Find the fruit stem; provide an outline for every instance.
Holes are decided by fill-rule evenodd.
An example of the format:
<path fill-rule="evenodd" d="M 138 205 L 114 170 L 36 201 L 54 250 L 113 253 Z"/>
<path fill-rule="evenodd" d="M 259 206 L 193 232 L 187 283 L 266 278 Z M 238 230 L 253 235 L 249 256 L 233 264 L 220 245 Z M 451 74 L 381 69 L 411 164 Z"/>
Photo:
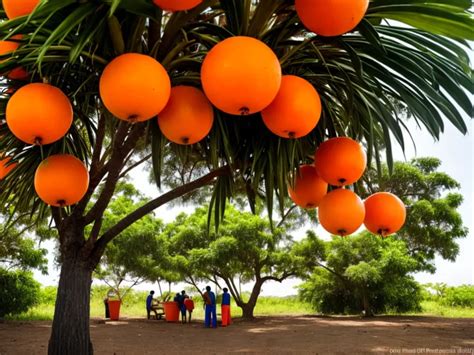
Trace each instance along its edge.
<path fill-rule="evenodd" d="M 346 235 L 347 231 L 344 229 L 340 229 L 337 231 L 340 236 L 343 237 Z"/>
<path fill-rule="evenodd" d="M 139 117 L 139 115 L 135 114 L 131 114 L 133 115 L 128 116 L 127 121 L 128 119 L 129 123 L 133 124 L 137 122 Z"/>
<path fill-rule="evenodd" d="M 240 114 L 243 116 L 249 115 L 250 113 L 250 109 L 247 107 L 243 107 L 239 109 Z"/>

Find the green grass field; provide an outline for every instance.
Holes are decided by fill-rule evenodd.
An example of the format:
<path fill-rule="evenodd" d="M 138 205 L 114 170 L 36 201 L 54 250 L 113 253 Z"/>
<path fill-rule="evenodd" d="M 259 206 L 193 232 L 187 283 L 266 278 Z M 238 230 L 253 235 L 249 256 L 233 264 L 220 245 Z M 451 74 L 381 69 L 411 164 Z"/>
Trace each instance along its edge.
<path fill-rule="evenodd" d="M 312 309 L 310 304 L 302 302 L 296 297 L 262 297 L 259 298 L 255 312 L 255 316 L 301 315 L 315 313 Z M 54 311 L 55 288 L 43 289 L 42 302 L 27 312 L 18 315 L 6 317 L 10 320 L 52 320 Z M 442 305 L 435 301 L 426 300 L 422 302 L 422 307 L 423 311 L 419 313 L 411 313 L 408 315 L 421 315 L 430 316 L 474 318 L 474 309 L 467 307 L 450 307 Z M 137 291 L 133 291 L 127 296 L 122 305 L 121 311 L 121 315 L 125 317 L 145 317 L 146 314 L 144 306 L 147 292 Z M 103 296 L 106 292 L 102 287 L 93 288 L 91 299 L 91 317 L 100 318 L 104 317 L 104 311 Z M 202 301 L 197 297 L 195 297 L 195 310 L 193 314 L 193 319 L 202 319 L 204 315 Z M 242 313 L 240 308 L 236 307 L 234 303 L 232 309 L 233 317 L 240 317 Z"/>

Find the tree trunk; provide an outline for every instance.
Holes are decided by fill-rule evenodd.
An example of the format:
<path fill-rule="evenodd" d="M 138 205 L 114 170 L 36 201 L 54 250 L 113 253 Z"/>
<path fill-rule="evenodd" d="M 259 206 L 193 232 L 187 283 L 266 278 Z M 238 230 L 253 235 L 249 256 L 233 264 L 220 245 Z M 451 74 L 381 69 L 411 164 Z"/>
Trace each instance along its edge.
<path fill-rule="evenodd" d="M 373 317 L 374 315 L 370 307 L 370 303 L 367 290 L 364 288 L 363 287 L 362 293 L 362 297 L 364 312 L 364 317 Z"/>
<path fill-rule="evenodd" d="M 93 354 L 93 349 L 90 337 L 89 327 L 90 313 L 90 294 L 92 278 L 92 269 L 89 261 L 83 260 L 77 253 L 75 256 L 63 257 L 59 283 L 55 307 L 55 311 L 48 351 L 48 355 L 89 355 Z"/>
<path fill-rule="evenodd" d="M 257 278 L 253 288 L 248 302 L 246 303 L 242 303 L 239 305 L 242 309 L 243 315 L 242 313 L 242 318 L 248 320 L 252 320 L 255 318 L 254 315 L 254 311 L 258 298 L 259 297 L 264 280 L 260 279 L 262 278 Z"/>

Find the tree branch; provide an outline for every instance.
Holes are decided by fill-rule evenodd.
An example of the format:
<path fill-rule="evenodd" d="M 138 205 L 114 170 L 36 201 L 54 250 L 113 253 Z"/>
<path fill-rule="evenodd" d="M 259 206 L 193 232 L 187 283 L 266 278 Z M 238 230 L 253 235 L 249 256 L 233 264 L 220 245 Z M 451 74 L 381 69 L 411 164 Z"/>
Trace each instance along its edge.
<path fill-rule="evenodd" d="M 152 155 L 150 154 L 149 154 L 142 159 L 134 163 L 129 167 L 122 172 L 121 173 L 119 177 L 119 179 L 122 178 L 129 172 L 143 163 L 150 159 Z"/>
<path fill-rule="evenodd" d="M 145 128 L 144 124 L 137 124 L 128 132 L 129 125 L 122 123 L 115 138 L 113 153 L 108 165 L 108 176 L 104 188 L 96 202 L 89 212 L 85 215 L 85 224 L 87 225 L 93 221 L 105 211 L 114 193 L 124 161 L 125 156 L 135 147 L 138 140 L 142 134 Z M 128 134 L 128 137 L 124 143 L 123 140 Z"/>
<path fill-rule="evenodd" d="M 180 197 L 199 188 L 212 183 L 216 177 L 232 173 L 231 172 L 230 167 L 226 165 L 226 166 L 216 169 L 201 177 L 187 184 L 178 187 L 150 201 L 125 217 L 107 231 L 98 239 L 94 248 L 95 256 L 99 258 L 106 246 L 110 241 L 124 230 L 135 222 L 159 207 L 170 201 Z"/>
<path fill-rule="evenodd" d="M 289 215 L 297 206 L 295 203 L 285 214 L 277 225 L 276 227 L 279 228 L 284 223 L 286 219 Z"/>

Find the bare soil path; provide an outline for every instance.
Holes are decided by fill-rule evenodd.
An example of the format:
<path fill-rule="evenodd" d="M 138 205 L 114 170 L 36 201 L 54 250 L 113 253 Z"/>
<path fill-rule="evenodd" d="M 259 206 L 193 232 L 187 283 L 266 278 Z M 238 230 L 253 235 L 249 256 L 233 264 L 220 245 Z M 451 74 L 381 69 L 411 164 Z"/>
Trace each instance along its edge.
<path fill-rule="evenodd" d="M 474 354 L 474 319 L 464 319 L 425 317 L 379 317 L 371 319 L 364 319 L 353 317 L 298 317 L 262 317 L 253 322 L 238 321 L 228 328 L 205 329 L 199 320 L 190 325 L 173 324 L 155 320 L 127 319 L 117 322 L 91 321 L 91 332 L 96 354 L 195 354 L 247 353 L 252 354 L 317 354 L 340 353 L 349 354 L 366 353 L 417 354 L 437 353 Z M 51 322 L 0 322 L 0 354 L 45 354 L 51 327 Z"/>

